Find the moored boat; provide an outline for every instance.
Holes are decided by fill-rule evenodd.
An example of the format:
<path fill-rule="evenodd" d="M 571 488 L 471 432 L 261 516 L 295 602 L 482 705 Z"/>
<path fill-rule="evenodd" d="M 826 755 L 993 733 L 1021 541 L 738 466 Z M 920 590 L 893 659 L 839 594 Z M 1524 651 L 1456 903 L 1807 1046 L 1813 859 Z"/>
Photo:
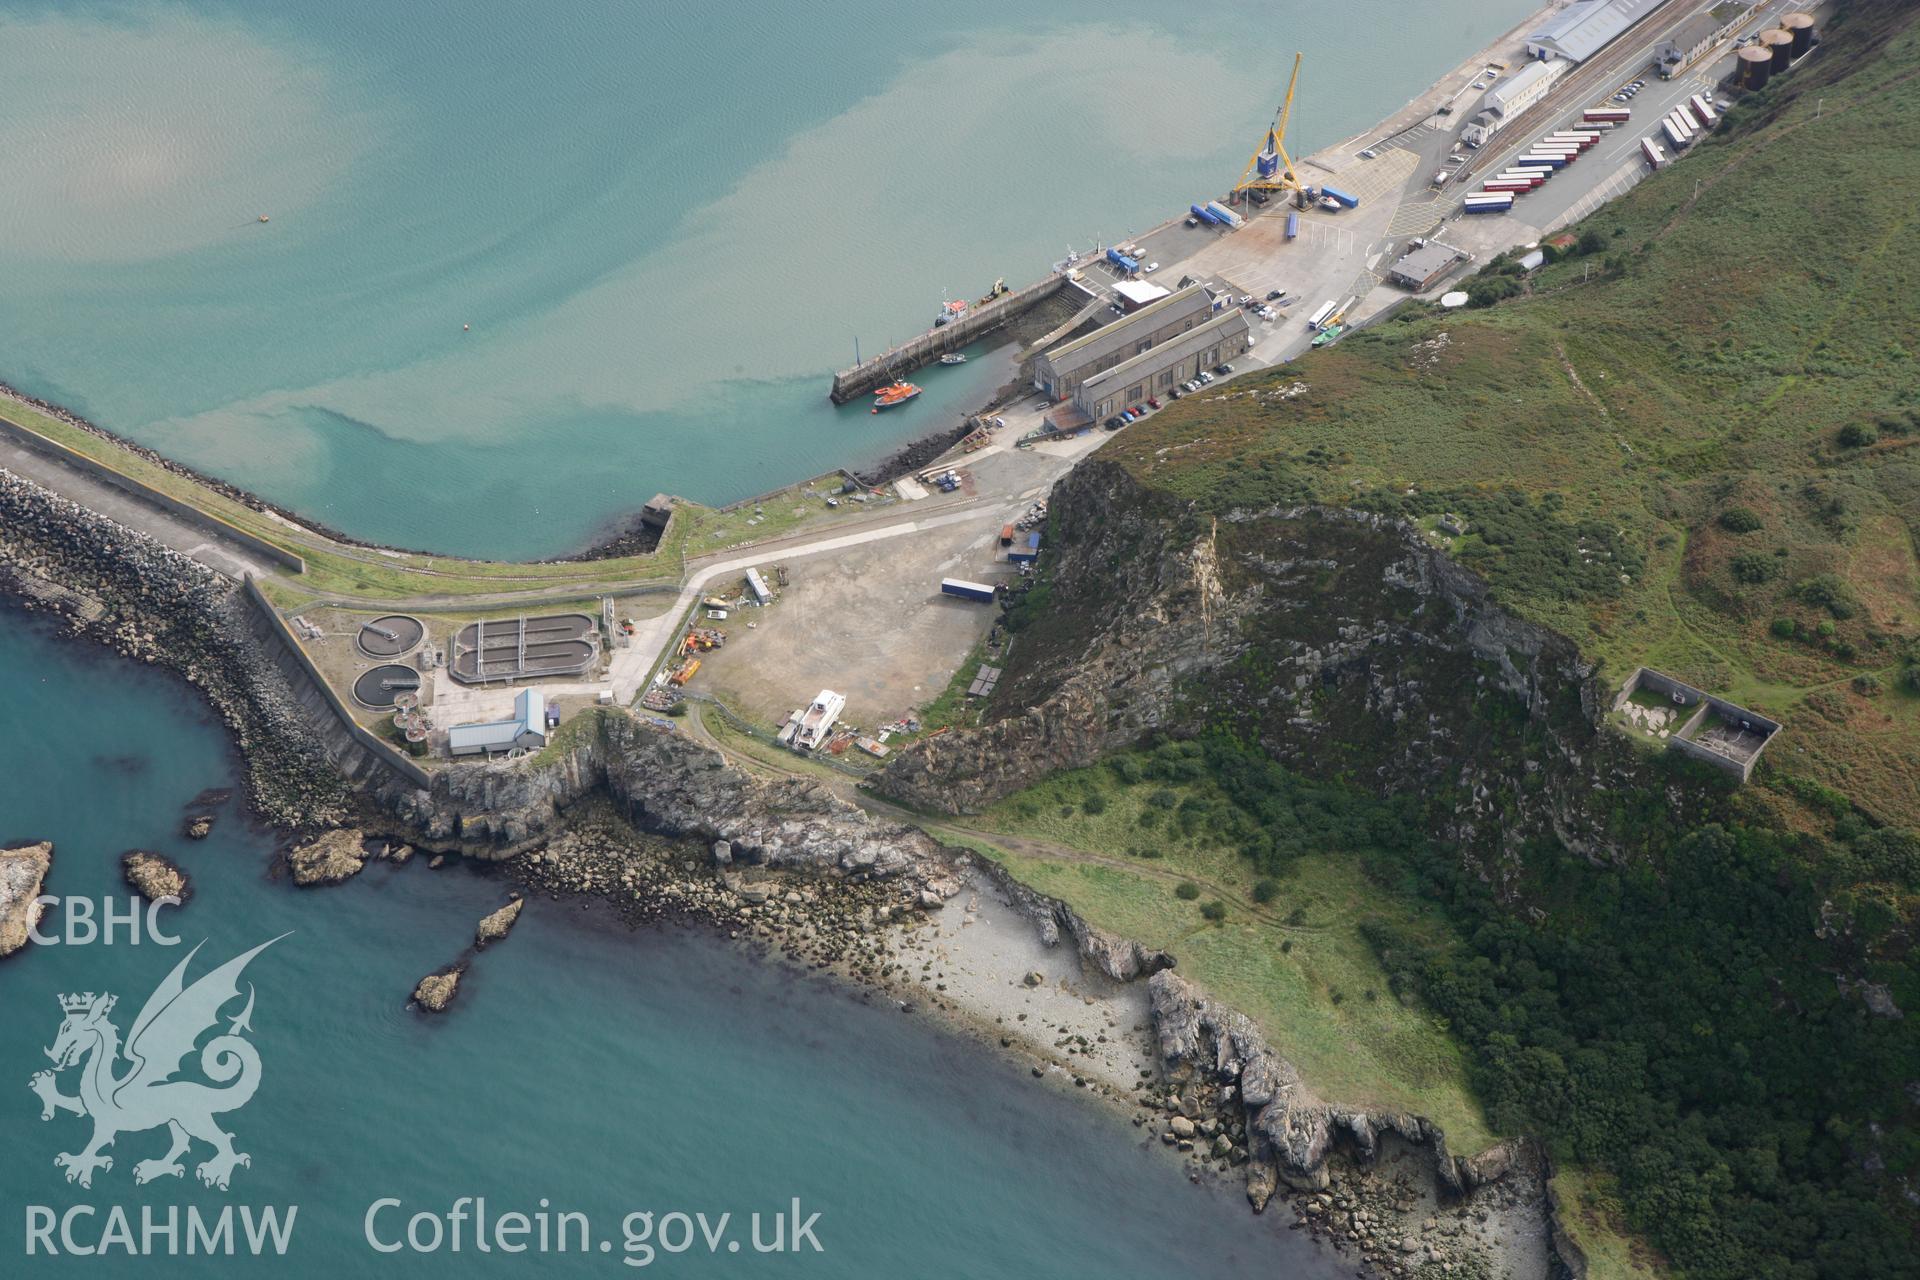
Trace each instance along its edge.
<path fill-rule="evenodd" d="M 950 352 L 940 356 L 939 363 L 948 366 L 954 366 L 963 364 L 967 361 L 967 357 L 964 353 Z"/>
<path fill-rule="evenodd" d="M 922 389 L 914 384 L 897 380 L 876 390 L 872 412 L 877 413 L 882 410 L 898 406 L 918 396 Z"/>

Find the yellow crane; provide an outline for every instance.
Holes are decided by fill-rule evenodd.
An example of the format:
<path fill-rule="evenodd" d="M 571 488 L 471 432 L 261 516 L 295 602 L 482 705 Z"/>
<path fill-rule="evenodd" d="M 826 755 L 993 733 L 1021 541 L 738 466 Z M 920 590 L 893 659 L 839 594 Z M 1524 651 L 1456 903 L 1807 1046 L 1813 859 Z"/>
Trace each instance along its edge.
<path fill-rule="evenodd" d="M 1254 154 L 1234 190 L 1236 195 L 1249 190 L 1302 192 L 1306 187 L 1295 174 L 1293 164 L 1285 146 L 1286 132 L 1302 57 L 1297 51 L 1285 99 L 1261 146 Z"/>

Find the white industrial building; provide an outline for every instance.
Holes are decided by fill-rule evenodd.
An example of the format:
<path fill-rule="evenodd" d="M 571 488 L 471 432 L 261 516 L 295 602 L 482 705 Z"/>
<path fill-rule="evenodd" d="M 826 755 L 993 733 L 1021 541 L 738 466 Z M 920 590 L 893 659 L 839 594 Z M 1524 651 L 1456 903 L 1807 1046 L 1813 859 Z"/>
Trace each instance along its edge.
<path fill-rule="evenodd" d="M 1571 64 L 1558 57 L 1531 63 L 1513 76 L 1490 89 L 1483 97 L 1484 108 L 1474 116 L 1462 132 L 1462 139 L 1467 145 L 1477 147 L 1483 144 L 1496 132 L 1543 98 Z"/>
<path fill-rule="evenodd" d="M 545 704 L 537 690 L 530 688 L 520 691 L 515 700 L 513 718 L 500 721 L 452 726 L 448 732 L 449 753 L 455 756 L 486 754 L 515 750 L 538 750 L 547 743 Z"/>
<path fill-rule="evenodd" d="M 1584 61 L 1660 6 L 1663 0 L 1578 0 L 1526 38 L 1528 55 L 1538 58 L 1557 57 L 1576 62 Z"/>

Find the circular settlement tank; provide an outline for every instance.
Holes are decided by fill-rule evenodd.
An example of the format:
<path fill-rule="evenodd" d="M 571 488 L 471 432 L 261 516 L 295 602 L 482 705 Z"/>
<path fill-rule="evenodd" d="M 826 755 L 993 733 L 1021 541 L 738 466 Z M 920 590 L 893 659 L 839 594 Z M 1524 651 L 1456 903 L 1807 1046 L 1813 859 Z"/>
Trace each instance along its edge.
<path fill-rule="evenodd" d="M 358 703 L 371 709 L 384 710 L 394 707 L 396 698 L 402 693 L 418 690 L 422 679 L 415 669 L 404 664 L 390 663 L 374 667 L 360 674 L 353 686 L 353 696 Z"/>
<path fill-rule="evenodd" d="M 1768 48 L 1757 46 L 1750 46 L 1739 51 L 1739 82 L 1743 88 L 1752 91 L 1764 88 L 1771 74 L 1772 53 Z"/>
<path fill-rule="evenodd" d="M 356 646 L 365 656 L 377 659 L 398 658 L 410 652 L 424 638 L 425 626 L 419 619 L 408 615 L 386 615 L 361 624 L 355 639 Z"/>
<path fill-rule="evenodd" d="M 1814 38 L 1814 18 L 1808 13 L 1792 13 L 1783 17 L 1781 27 L 1792 35 L 1793 41 L 1791 48 L 1792 56 L 1796 59 L 1808 52 L 1812 46 Z"/>
<path fill-rule="evenodd" d="M 1771 72 L 1777 74 L 1786 71 L 1793 58 L 1793 37 L 1790 32 L 1776 28 L 1762 33 L 1759 38 L 1762 46 L 1768 49 L 1771 55 Z"/>

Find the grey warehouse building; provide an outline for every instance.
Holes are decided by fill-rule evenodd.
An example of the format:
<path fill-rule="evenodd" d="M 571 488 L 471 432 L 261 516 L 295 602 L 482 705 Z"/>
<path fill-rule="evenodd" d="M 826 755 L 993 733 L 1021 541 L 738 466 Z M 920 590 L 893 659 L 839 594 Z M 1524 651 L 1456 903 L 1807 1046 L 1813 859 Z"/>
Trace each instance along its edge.
<path fill-rule="evenodd" d="M 1251 326 L 1244 311 L 1235 307 L 1172 339 L 1149 348 L 1083 382 L 1073 396 L 1076 407 L 1097 421 L 1152 398 L 1165 397 L 1174 387 L 1205 370 L 1243 355 L 1251 345 Z"/>
<path fill-rule="evenodd" d="M 1075 399 L 1082 383 L 1206 322 L 1212 311 L 1212 298 L 1203 286 L 1196 284 L 1182 289 L 1082 337 L 1057 346 L 1041 355 L 1035 362 L 1034 387 L 1056 402 Z"/>
<path fill-rule="evenodd" d="M 1544 26 L 1527 36 L 1526 49 L 1532 57 L 1560 56 L 1574 62 L 1583 62 L 1660 6 L 1665 0 L 1576 0 Z"/>

